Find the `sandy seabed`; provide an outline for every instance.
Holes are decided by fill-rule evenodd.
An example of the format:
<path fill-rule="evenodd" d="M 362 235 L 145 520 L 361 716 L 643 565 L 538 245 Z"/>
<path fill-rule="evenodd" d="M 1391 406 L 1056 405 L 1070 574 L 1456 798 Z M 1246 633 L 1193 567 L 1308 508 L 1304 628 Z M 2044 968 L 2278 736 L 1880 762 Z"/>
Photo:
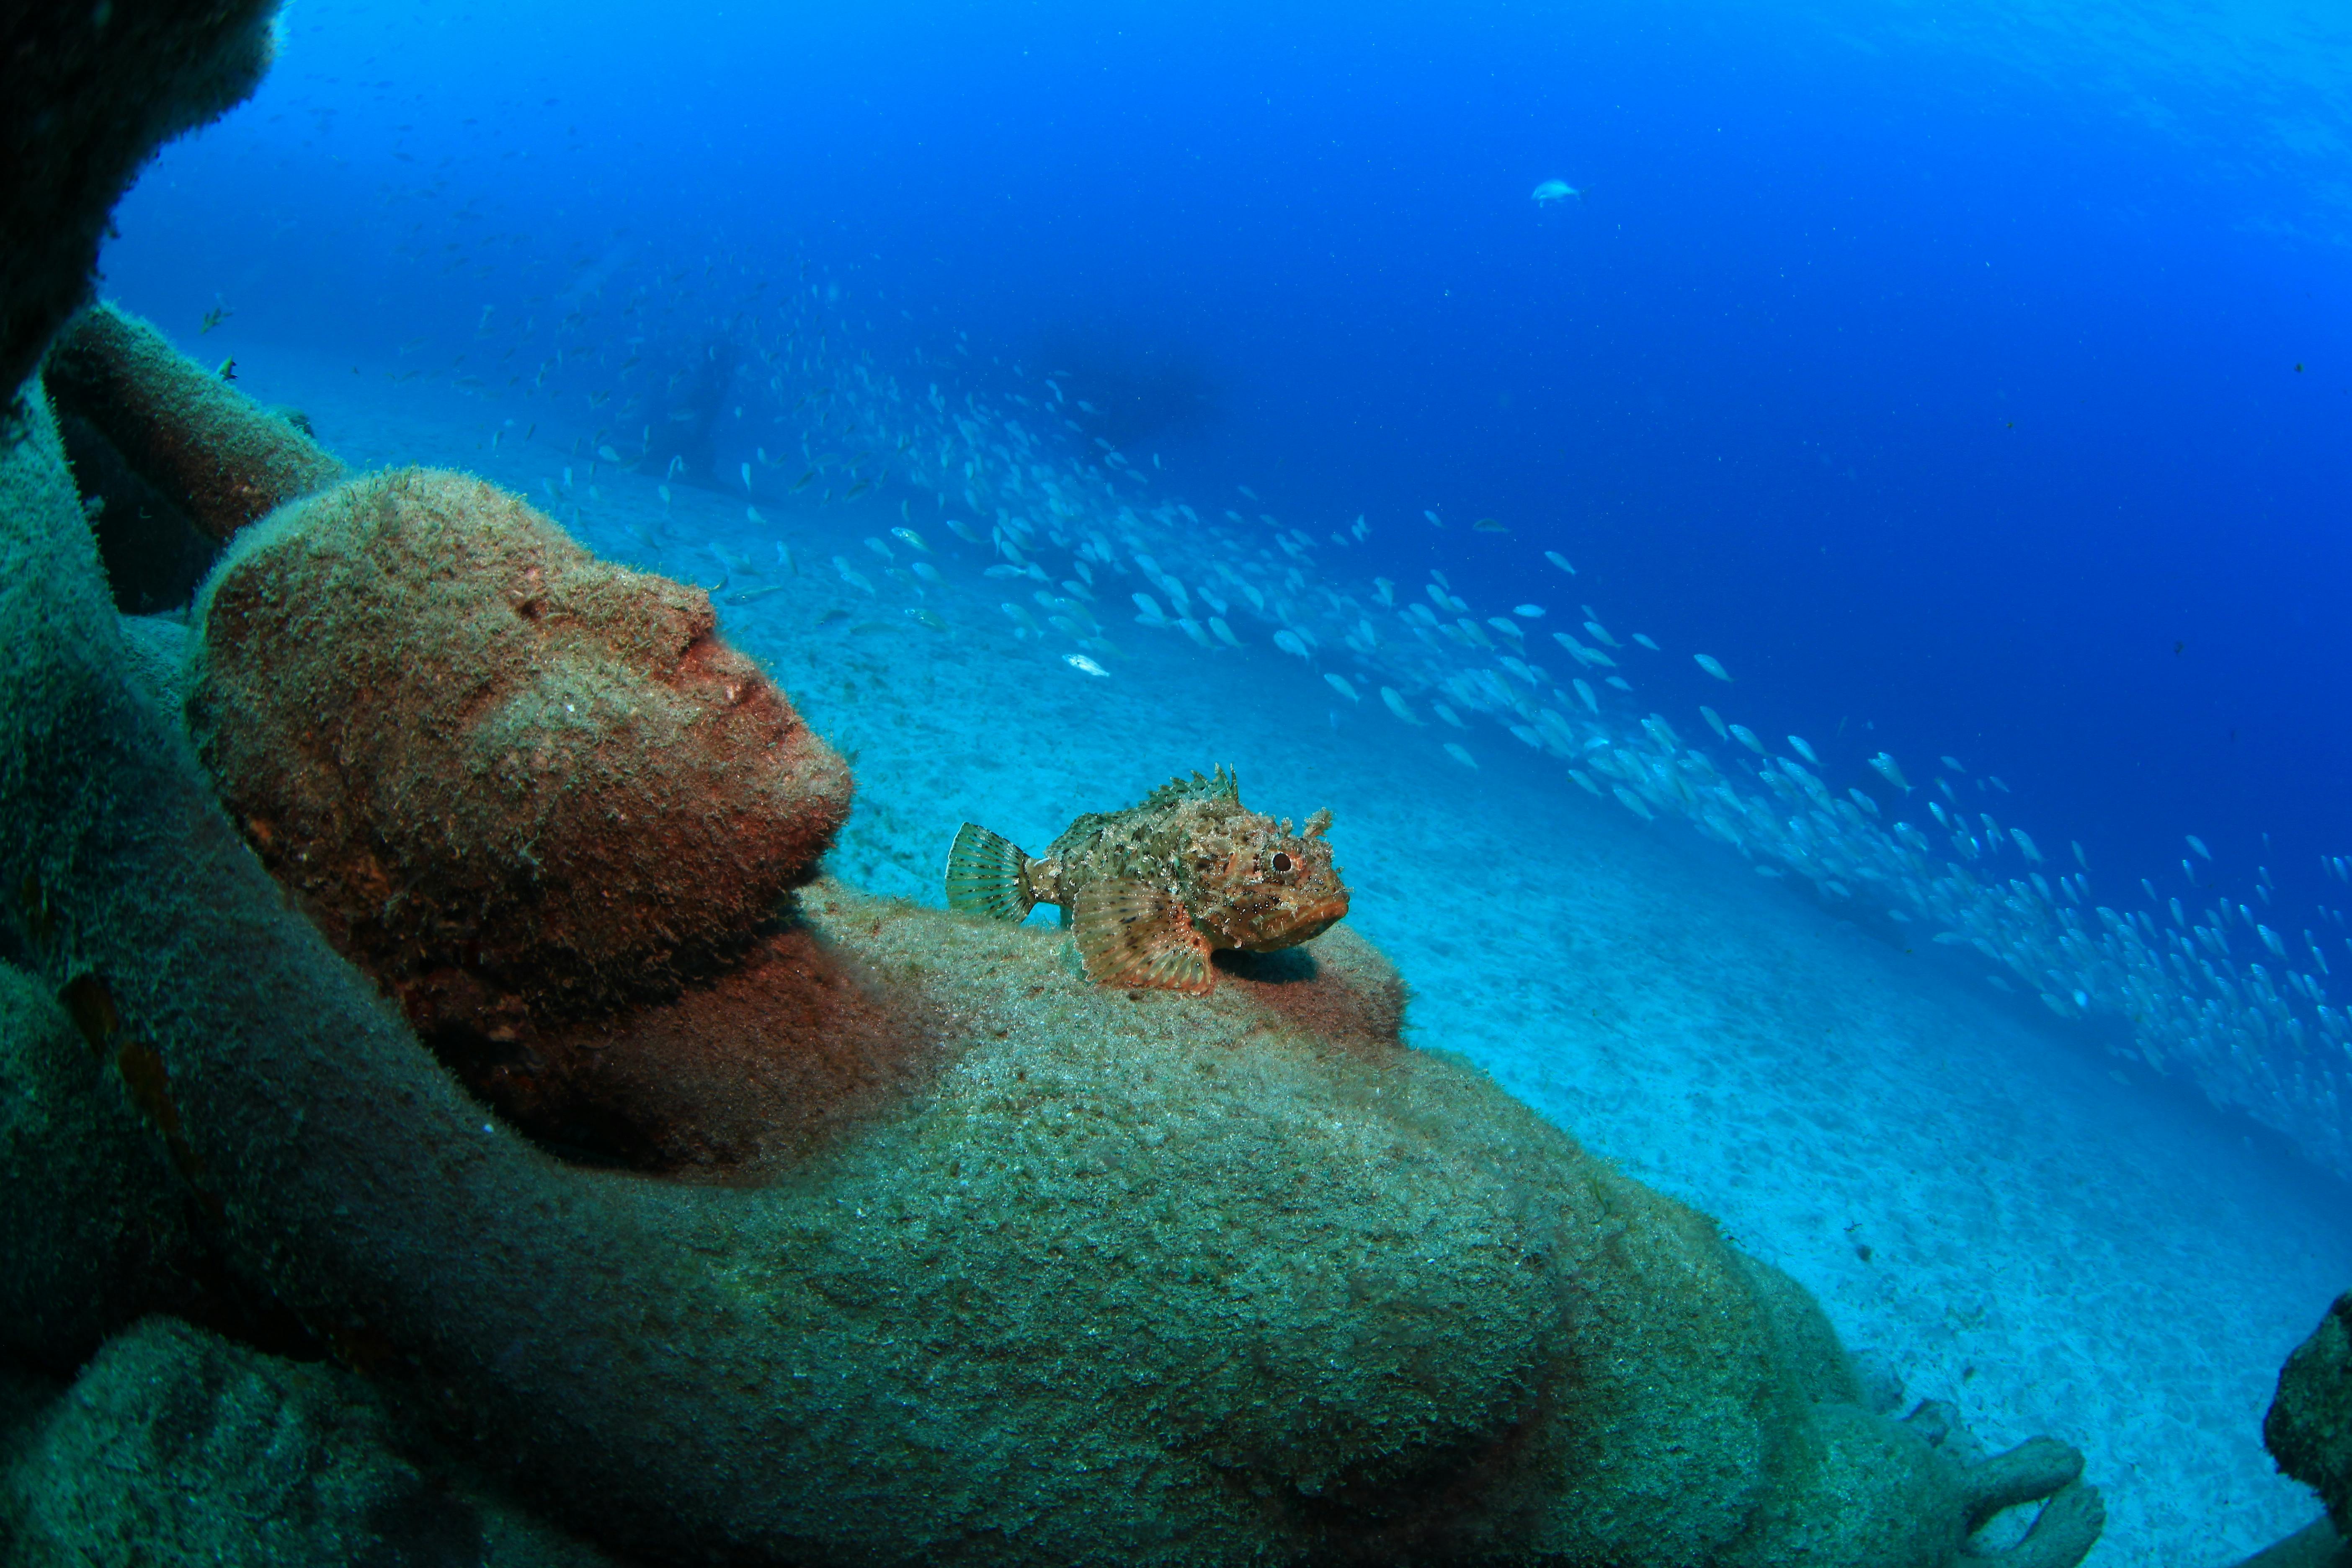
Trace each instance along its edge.
<path fill-rule="evenodd" d="M 543 412 L 287 350 L 240 354 L 247 391 L 307 411 L 321 441 L 357 468 L 411 462 L 467 469 L 528 495 L 600 553 L 709 586 L 736 560 L 719 603 L 725 634 L 768 663 L 803 713 L 853 761 L 858 802 L 830 868 L 868 890 L 937 905 L 945 847 L 963 819 L 994 827 L 1035 853 L 1081 811 L 1121 807 L 1174 772 L 1234 763 L 1252 807 L 1297 817 L 1328 805 L 1359 928 L 1393 956 L 1415 993 L 1409 1025 L 1417 1045 L 1458 1052 L 1628 1172 L 1717 1215 L 1740 1245 L 1790 1271 L 1818 1295 L 1848 1343 L 1910 1400 L 1949 1399 L 1993 1447 L 2045 1432 L 2081 1447 L 2109 1506 L 2099 1568 L 2215 1568 L 2316 1519 L 2316 1500 L 2275 1472 L 2259 1436 L 2280 1363 L 2352 1280 L 2352 1196 L 2196 1100 L 1984 983 L 1981 963 L 1858 908 L 1831 909 L 1674 822 L 1643 823 L 1496 727 L 1406 729 L 1374 701 L 1353 706 L 1250 626 L 1244 652 L 1203 653 L 1176 632 L 1134 626 L 1109 583 L 1101 616 L 1125 656 L 1101 679 L 1067 666 L 1062 643 L 1019 639 L 998 605 L 1037 585 L 983 579 L 984 553 L 950 537 L 926 498 L 911 512 L 950 585 L 921 598 L 890 582 L 863 541 L 900 521 L 898 489 L 852 508 L 754 494 L 764 525 L 746 519 L 746 497 L 676 484 L 666 506 L 650 478 L 589 465 Z M 830 564 L 847 556 L 879 592 L 855 589 Z M 1475 773 L 1439 750 L 1448 737 L 1468 745 Z M 948 626 L 934 632 L 903 613 L 919 602 Z M 799 558 L 797 575 L 777 563 L 779 539 Z"/>

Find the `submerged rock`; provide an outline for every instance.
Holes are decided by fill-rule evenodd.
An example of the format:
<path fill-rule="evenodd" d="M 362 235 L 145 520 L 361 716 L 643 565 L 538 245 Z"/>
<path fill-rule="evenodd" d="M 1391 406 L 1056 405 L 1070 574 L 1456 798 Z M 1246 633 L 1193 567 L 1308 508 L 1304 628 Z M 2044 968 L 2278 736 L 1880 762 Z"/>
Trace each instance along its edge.
<path fill-rule="evenodd" d="M 2307 1340 L 2292 1352 L 2282 1370 L 2276 1393 L 2263 1426 L 2265 1444 L 2284 1472 L 2312 1487 L 2324 1503 L 2336 1534 L 2352 1539 L 2352 1292 L 2338 1298 Z"/>

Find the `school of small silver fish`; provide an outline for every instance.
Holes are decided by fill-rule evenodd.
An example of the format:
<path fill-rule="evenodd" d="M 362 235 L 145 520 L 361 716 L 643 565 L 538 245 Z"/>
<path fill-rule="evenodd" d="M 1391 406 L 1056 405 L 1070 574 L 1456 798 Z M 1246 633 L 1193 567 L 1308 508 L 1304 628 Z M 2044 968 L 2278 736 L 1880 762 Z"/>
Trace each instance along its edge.
<path fill-rule="evenodd" d="M 594 525 L 599 465 L 658 479 L 665 512 L 681 466 L 656 457 L 693 355 L 658 359 L 646 344 L 704 342 L 719 321 L 740 365 L 721 422 L 755 458 L 702 480 L 731 487 L 752 529 L 789 535 L 791 508 L 872 521 L 860 560 L 840 553 L 807 587 L 840 594 L 851 632 L 889 628 L 857 617 L 895 600 L 904 626 L 1041 645 L 1074 678 L 1109 678 L 1125 655 L 1110 633 L 1182 638 L 1199 657 L 1297 660 L 1333 698 L 1471 771 L 1485 725 L 1559 763 L 1562 779 L 1646 822 L 1677 818 L 1744 856 L 1755 869 L 1985 958 L 1993 985 L 2036 997 L 2061 1019 L 2104 1022 L 2140 1062 L 2276 1131 L 2322 1165 L 2352 1176 L 2352 1018 L 2329 998 L 2331 944 L 2352 958 L 2345 913 L 2321 905 L 2306 925 L 2279 910 L 2269 869 L 2258 867 L 2250 902 L 2224 898 L 2187 857 L 2188 894 L 2096 900 L 2080 846 L 2055 866 L 2027 829 L 1985 810 L 2008 786 L 1944 758 L 1916 784 L 1891 753 L 1834 754 L 1791 735 L 1781 747 L 1692 699 L 1727 697 L 1740 672 L 1710 651 L 1668 656 L 1644 633 L 1614 634 L 1593 607 L 1475 606 L 1436 568 L 1416 587 L 1349 567 L 1374 523 L 1299 525 L 1277 518 L 1244 486 L 1228 505 L 1178 500 L 1153 454 L 1122 451 L 1063 375 L 985 356 L 966 341 L 892 348 L 835 281 L 769 276 L 753 259 L 715 258 L 701 268 L 639 268 L 619 253 L 588 262 L 520 325 L 483 315 L 484 359 L 508 333 L 506 390 L 448 367 L 460 390 L 545 400 L 550 426 L 594 425 L 541 486 L 548 508 L 576 528 Z M 680 537 L 631 524 L 637 544 L 727 604 L 772 590 L 740 581 L 810 566 L 806 547 L 779 537 L 774 562 Z M 1582 586 L 1571 560 L 1489 517 L 1454 526 L 1434 508 L 1397 526 L 1434 528 L 1478 551 L 1526 556 L 1518 597 L 1540 574 L 1564 598 Z M 1640 692 L 1681 691 L 1718 744 L 1690 741 Z M 539 423 L 509 418 L 488 440 L 531 441 Z M 2331 858 L 2326 874 L 2352 884 L 2352 863 Z"/>

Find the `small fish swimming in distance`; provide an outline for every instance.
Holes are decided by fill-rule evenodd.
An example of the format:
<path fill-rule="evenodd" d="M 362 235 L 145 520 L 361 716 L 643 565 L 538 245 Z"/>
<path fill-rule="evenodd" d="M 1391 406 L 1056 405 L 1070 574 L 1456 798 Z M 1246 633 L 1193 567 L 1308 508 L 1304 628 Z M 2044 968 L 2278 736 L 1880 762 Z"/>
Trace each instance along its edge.
<path fill-rule="evenodd" d="M 1564 181 L 1557 178 L 1542 181 L 1531 194 L 1531 199 L 1540 207 L 1569 199 L 1582 200 L 1582 193 Z"/>
<path fill-rule="evenodd" d="M 1728 682 L 1733 679 L 1723 665 L 1713 656 L 1706 654 L 1694 654 L 1694 660 L 1703 671 L 1718 679 Z"/>
<path fill-rule="evenodd" d="M 1059 906 L 1088 978 L 1099 984 L 1170 989 L 1202 995 L 1213 989 L 1213 950 L 1273 952 L 1309 942 L 1348 913 L 1349 897 L 1326 837 L 1331 814 L 1318 810 L 1295 835 L 1291 825 L 1245 809 L 1233 772 L 1220 765 L 1213 776 L 1172 780 L 1125 811 L 1084 814 L 1035 859 L 1006 839 L 974 824 L 962 824 L 949 852 L 944 883 L 950 909 L 1018 922 L 1039 902 Z"/>
<path fill-rule="evenodd" d="M 1091 658 L 1082 654 L 1068 654 L 1064 656 L 1064 662 L 1072 668 L 1085 674 L 1106 679 L 1109 677 L 1109 671 Z"/>

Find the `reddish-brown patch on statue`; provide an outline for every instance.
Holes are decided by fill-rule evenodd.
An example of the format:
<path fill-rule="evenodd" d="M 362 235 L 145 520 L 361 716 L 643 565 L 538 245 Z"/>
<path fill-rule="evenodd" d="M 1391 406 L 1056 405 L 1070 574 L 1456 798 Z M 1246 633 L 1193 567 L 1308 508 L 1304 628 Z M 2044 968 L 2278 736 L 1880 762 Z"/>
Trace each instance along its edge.
<path fill-rule="evenodd" d="M 437 1051 L 475 1093 L 524 1132 L 568 1157 L 698 1180 L 749 1180 L 810 1153 L 838 1131 L 918 1093 L 939 1060 L 940 1028 L 917 994 L 795 924 L 767 933 L 733 970 L 673 997 L 598 1019 L 541 1027 L 519 1016 L 491 1028 L 446 1028 L 432 1038 Z"/>
<path fill-rule="evenodd" d="M 202 640 L 189 701 L 192 731 L 248 843 L 343 952 L 379 980 L 428 1036 L 486 1037 L 667 998 L 734 963 L 814 866 L 847 813 L 852 785 L 845 767 L 752 660 L 719 641 L 708 595 L 694 588 L 599 561 L 520 500 L 467 476 L 408 469 L 352 481 L 299 503 L 234 547 L 200 601 Z"/>
<path fill-rule="evenodd" d="M 1278 1016 L 1287 1027 L 1323 1045 L 1377 1054 L 1402 1050 L 1399 1031 L 1408 996 L 1404 983 L 1383 954 L 1348 928 L 1339 925 L 1307 945 L 1259 955 L 1229 949 L 1213 955 L 1222 985 Z"/>

